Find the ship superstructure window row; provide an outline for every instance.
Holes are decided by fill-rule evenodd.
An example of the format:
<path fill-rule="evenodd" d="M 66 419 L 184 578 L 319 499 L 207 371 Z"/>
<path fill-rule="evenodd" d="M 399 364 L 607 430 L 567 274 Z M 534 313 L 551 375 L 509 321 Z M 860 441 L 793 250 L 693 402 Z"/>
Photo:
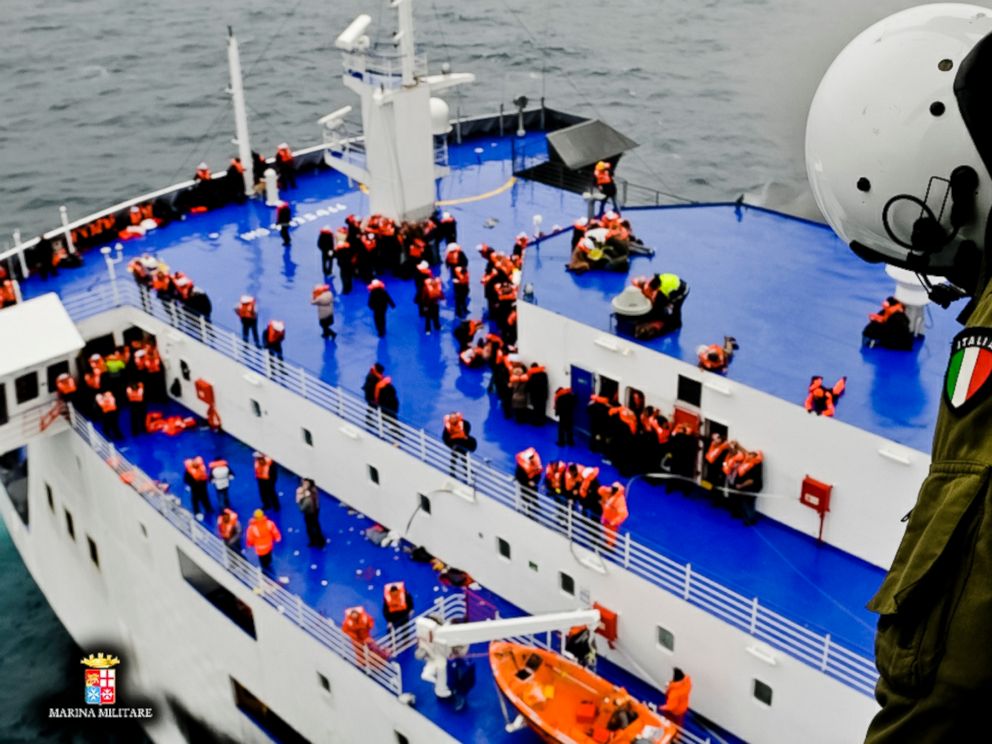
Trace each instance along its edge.
<path fill-rule="evenodd" d="M 180 570 L 185 581 L 217 609 L 248 635 L 257 640 L 257 638 L 252 609 L 234 594 L 217 581 L 181 550 L 177 548 Z"/>

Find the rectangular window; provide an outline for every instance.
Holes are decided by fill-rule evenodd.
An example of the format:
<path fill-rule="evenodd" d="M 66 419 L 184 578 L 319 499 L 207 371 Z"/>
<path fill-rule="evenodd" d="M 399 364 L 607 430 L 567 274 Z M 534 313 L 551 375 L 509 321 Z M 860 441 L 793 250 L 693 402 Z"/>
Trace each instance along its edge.
<path fill-rule="evenodd" d="M 701 404 L 702 384 L 700 382 L 684 376 L 678 375 L 677 396 L 678 400 L 698 408 Z"/>
<path fill-rule="evenodd" d="M 432 507 L 430 498 L 424 494 L 418 494 L 421 510 L 425 513 L 429 515 L 431 514 L 431 509 Z"/>
<path fill-rule="evenodd" d="M 46 371 L 47 388 L 47 392 L 52 393 L 56 392 L 57 388 L 56 383 L 57 378 L 62 374 L 70 371 L 69 361 L 62 361 L 49 366 Z"/>
<path fill-rule="evenodd" d="M 8 413 L 6 393 L 6 388 L 4 384 L 0 383 L 0 427 L 8 422 Z"/>
<path fill-rule="evenodd" d="M 254 639 L 256 635 L 252 609 L 207 573 L 181 550 L 177 548 L 180 568 L 182 575 L 186 582 L 243 631 Z"/>
<path fill-rule="evenodd" d="M 317 674 L 320 685 L 327 693 L 331 694 L 331 685 L 329 679 L 324 675 L 319 672 Z"/>
<path fill-rule="evenodd" d="M 66 523 L 66 528 L 69 535 L 75 541 L 75 534 L 73 517 L 67 508 L 64 511 Z"/>
<path fill-rule="evenodd" d="M 379 477 L 379 473 L 376 467 L 369 465 L 368 468 L 368 472 L 369 478 L 371 482 L 377 485 L 380 483 Z"/>
<path fill-rule="evenodd" d="M 397 731 L 394 731 L 396 738 L 397 744 L 409 744 L 409 739 L 403 734 Z"/>
<path fill-rule="evenodd" d="M 46 495 L 48 504 L 53 514 L 54 512 L 54 500 L 52 487 L 46 482 L 45 487 Z"/>
<path fill-rule="evenodd" d="M 504 558 L 509 560 L 511 557 L 511 547 L 509 543 L 504 538 L 497 537 L 497 546 L 500 556 Z"/>
<path fill-rule="evenodd" d="M 262 410 L 259 402 L 253 399 L 250 399 L 250 405 L 251 411 L 253 416 L 260 418 L 262 415 Z"/>
<path fill-rule="evenodd" d="M 37 372 L 31 372 L 15 379 L 15 399 L 18 404 L 22 404 L 28 402 L 37 398 L 39 394 L 38 377 Z"/>
<path fill-rule="evenodd" d="M 87 535 L 87 539 L 89 550 L 90 558 L 94 565 L 98 568 L 100 567 L 98 551 L 97 546 L 93 539 Z"/>
<path fill-rule="evenodd" d="M 753 697 L 763 704 L 770 707 L 772 703 L 772 688 L 768 685 L 760 680 L 754 679 L 753 682 Z"/>
<path fill-rule="evenodd" d="M 657 626 L 657 645 L 666 650 L 672 652 L 674 651 L 674 635 L 667 629 L 661 626 Z"/>
<path fill-rule="evenodd" d="M 142 523 L 139 522 L 139 527 L 143 537 L 147 538 L 148 536 L 147 530 L 146 526 Z"/>
<path fill-rule="evenodd" d="M 532 571 L 537 572 L 539 571 L 539 567 L 537 563 L 533 561 L 529 561 L 528 566 Z"/>
<path fill-rule="evenodd" d="M 575 596 L 575 583 L 573 577 L 563 572 L 559 572 L 559 583 L 561 591 L 571 596 Z"/>
<path fill-rule="evenodd" d="M 236 705 L 238 709 L 274 740 L 291 744 L 308 744 L 308 740 L 275 713 L 262 701 L 231 676 L 232 688 Z"/>
<path fill-rule="evenodd" d="M 303 427 L 301 430 L 304 443 L 308 446 L 313 447 L 313 437 L 311 431 Z"/>

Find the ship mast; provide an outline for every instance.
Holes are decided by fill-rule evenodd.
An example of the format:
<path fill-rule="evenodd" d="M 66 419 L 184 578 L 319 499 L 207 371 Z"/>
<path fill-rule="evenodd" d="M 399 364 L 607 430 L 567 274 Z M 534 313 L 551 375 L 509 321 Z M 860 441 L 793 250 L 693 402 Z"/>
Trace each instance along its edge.
<path fill-rule="evenodd" d="M 364 148 L 355 148 L 348 138 L 338 135 L 328 149 L 328 163 L 349 177 L 368 185 L 371 211 L 399 221 L 424 218 L 434 211 L 435 179 L 447 174 L 444 137 L 450 129 L 447 104 L 431 95 L 452 86 L 474 81 L 474 76 L 467 73 L 428 75 L 426 58 L 416 53 L 412 0 L 389 0 L 389 6 L 397 11 L 397 30 L 391 37 L 391 48 L 372 47 L 366 32 L 371 23 L 370 15 L 359 15 L 336 39 L 335 46 L 343 51 L 344 85 L 361 97 Z M 346 107 L 320 120 L 328 130 L 339 132 L 350 107 Z M 436 156 L 435 137 L 441 138 L 440 156 Z"/>
<path fill-rule="evenodd" d="M 246 108 L 238 43 L 231 27 L 229 25 L 228 56 L 230 75 L 230 89 L 234 112 L 236 136 L 234 143 L 238 145 L 239 156 L 243 169 L 242 175 L 244 183 L 245 195 L 250 197 L 253 193 L 254 185 L 253 161 L 251 154 Z"/>

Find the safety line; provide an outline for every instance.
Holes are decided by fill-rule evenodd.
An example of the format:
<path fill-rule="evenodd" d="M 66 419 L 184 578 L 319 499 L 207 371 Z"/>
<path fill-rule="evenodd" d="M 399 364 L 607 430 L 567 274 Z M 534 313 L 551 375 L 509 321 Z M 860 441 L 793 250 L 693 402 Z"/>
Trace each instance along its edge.
<path fill-rule="evenodd" d="M 475 202 L 490 198 L 504 192 L 513 186 L 517 180 L 515 176 L 511 176 L 505 183 L 495 189 L 489 191 L 479 195 L 457 198 L 458 199 L 442 200 L 435 203 L 440 206 L 451 206 Z"/>

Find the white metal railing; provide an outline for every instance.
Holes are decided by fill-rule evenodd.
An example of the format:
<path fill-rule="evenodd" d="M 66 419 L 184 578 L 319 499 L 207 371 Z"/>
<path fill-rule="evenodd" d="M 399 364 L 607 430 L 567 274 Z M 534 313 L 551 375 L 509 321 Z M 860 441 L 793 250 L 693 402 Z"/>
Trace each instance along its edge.
<path fill-rule="evenodd" d="M 658 548 L 634 539 L 629 531 L 610 535 L 600 523 L 575 511 L 570 503 L 560 503 L 517 484 L 513 476 L 469 454 L 456 455 L 435 436 L 402 420 L 384 416 L 379 409 L 370 409 L 360 396 L 324 382 L 301 367 L 274 359 L 266 352 L 243 342 L 238 335 L 209 323 L 174 303 L 163 303 L 129 281 L 121 280 L 114 285 L 103 285 L 88 292 L 62 298 L 67 311 L 76 321 L 119 306 L 132 306 L 186 334 L 375 437 L 387 441 L 413 457 L 445 473 L 466 486 L 473 495 L 481 494 L 517 511 L 571 541 L 577 557 L 588 567 L 606 573 L 612 565 L 621 567 L 748 634 L 870 697 L 878 675 L 872 658 L 848 647 L 829 633 L 812 630 L 761 604 L 757 597 L 747 597 L 696 571 L 691 564 L 670 559 Z"/>
<path fill-rule="evenodd" d="M 417 645 L 416 628 L 417 617 L 431 617 L 443 623 L 466 618 L 467 604 L 463 591 L 459 591 L 436 599 L 434 603 L 416 617 L 412 618 L 405 624 L 397 628 L 392 627 L 381 637 L 376 640 L 376 644 L 388 653 L 392 658 Z"/>
<path fill-rule="evenodd" d="M 120 477 L 121 481 L 137 492 L 168 521 L 220 566 L 246 586 L 257 592 L 261 598 L 309 635 L 396 695 L 402 694 L 402 676 L 399 663 L 387 660 L 371 651 L 367 645 L 358 646 L 332 621 L 304 602 L 301 597 L 288 591 L 239 554 L 229 549 L 218 536 L 212 533 L 183 508 L 178 499 L 165 493 L 154 480 L 123 457 L 87 420 L 70 408 L 69 420 L 72 430 Z"/>

